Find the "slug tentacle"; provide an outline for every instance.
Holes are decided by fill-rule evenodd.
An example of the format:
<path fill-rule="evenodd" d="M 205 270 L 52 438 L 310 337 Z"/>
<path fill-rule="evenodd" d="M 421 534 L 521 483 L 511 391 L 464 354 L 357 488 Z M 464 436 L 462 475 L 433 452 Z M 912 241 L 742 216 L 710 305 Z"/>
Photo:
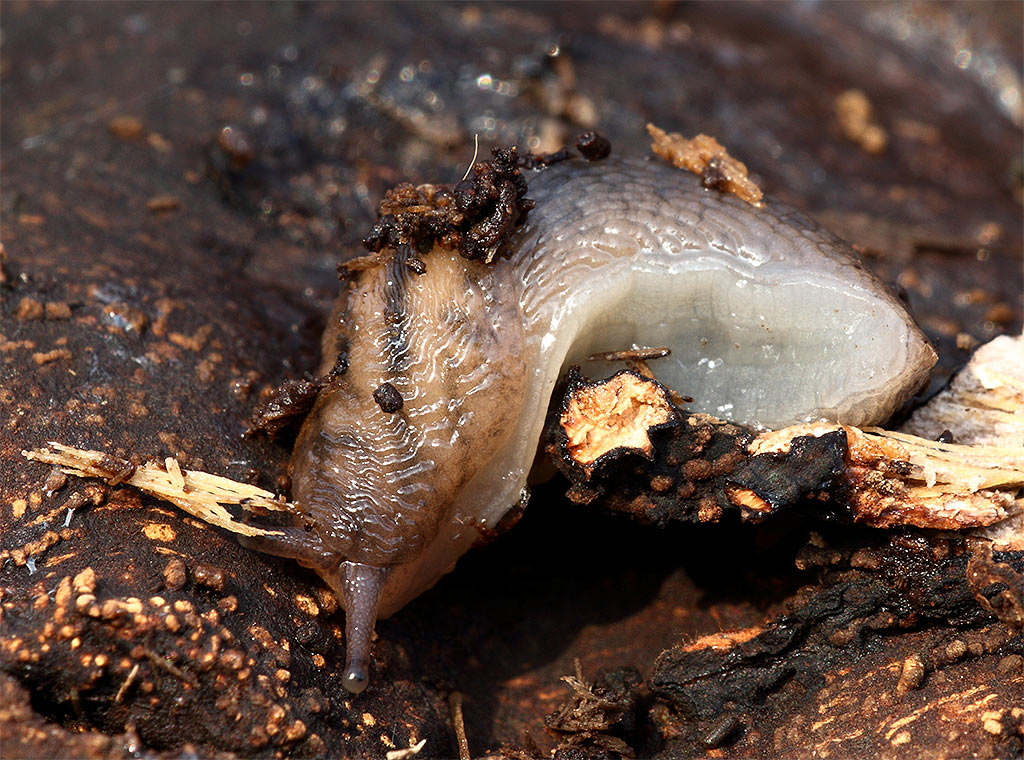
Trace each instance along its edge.
<path fill-rule="evenodd" d="M 761 208 L 704 188 L 697 177 L 657 163 L 609 159 L 595 163 L 566 160 L 530 178 L 530 193 L 537 206 L 513 238 L 511 231 L 530 207 L 510 153 L 482 198 L 521 205 L 521 212 L 460 231 L 462 243 L 476 258 L 437 245 L 427 253 L 394 243 L 380 224 L 378 253 L 354 263 L 323 339 L 322 389 L 297 441 L 291 464 L 294 501 L 315 533 L 313 554 L 332 558 L 318 568 L 348 609 L 350 631 L 346 689 L 363 687 L 374 614 L 389 615 L 436 582 L 475 541 L 517 503 L 534 456 L 552 390 L 564 368 L 608 347 L 666 346 L 672 354 L 658 361 L 658 380 L 694 399 L 691 409 L 766 429 L 823 418 L 859 426 L 883 421 L 920 386 L 935 360 L 934 352 L 901 303 L 859 265 L 849 247 L 797 212 L 766 200 Z M 411 203 L 432 198 L 450 215 L 452 198 L 473 198 L 407 187 L 401 196 Z M 270 551 L 307 559 L 310 551 L 284 543 Z M 593 375 L 615 367 L 587 364 Z"/>
<path fill-rule="evenodd" d="M 343 591 L 346 614 L 346 662 L 342 684 L 347 691 L 357 694 L 364 690 L 369 680 L 369 658 L 380 593 L 387 574 L 387 569 L 353 562 L 342 562 L 339 573 L 343 579 Z"/>

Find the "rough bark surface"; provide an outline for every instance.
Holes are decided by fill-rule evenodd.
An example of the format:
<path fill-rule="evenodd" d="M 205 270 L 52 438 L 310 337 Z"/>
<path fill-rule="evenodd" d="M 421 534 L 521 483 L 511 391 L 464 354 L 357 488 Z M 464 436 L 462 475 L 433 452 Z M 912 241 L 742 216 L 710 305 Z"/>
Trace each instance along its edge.
<path fill-rule="evenodd" d="M 944 537 L 820 530 L 811 546 L 837 560 L 808 559 L 809 529 L 794 511 L 762 524 L 679 524 L 657 469 L 623 470 L 620 483 L 588 507 L 563 501 L 564 483 L 537 492 L 521 523 L 403 611 L 378 626 L 373 687 L 354 701 L 339 689 L 342 617 L 320 580 L 296 565 L 242 550 L 233 538 L 129 489 L 68 482 L 19 454 L 53 440 L 123 456 L 176 456 L 181 463 L 280 491 L 288 443 L 242 436 L 253 408 L 269 389 L 312 370 L 339 263 L 359 253 L 385 190 L 399 182 L 459 181 L 473 154 L 473 141 L 552 152 L 583 130 L 598 128 L 618 154 L 648 154 L 647 121 L 684 134 L 711 134 L 744 162 L 764 191 L 808 211 L 859 246 L 869 267 L 901 287 L 941 356 L 936 388 L 978 342 L 1021 327 L 1020 124 L 1019 94 L 1021 5 L 1011 3 L 786 5 L 61 4 L 4 4 L 0 297 L 0 519 L 4 751 L 24 756 L 202 755 L 375 757 L 428 740 L 418 757 L 452 756 L 456 748 L 446 695 L 461 691 L 471 751 L 537 755 L 556 747 L 565 758 L 625 752 L 658 756 L 801 754 L 1004 757 L 1019 752 L 1020 635 L 1005 617 L 1007 583 L 1022 570 L 1018 555 L 974 560 L 971 548 Z M 577 741 L 546 733 L 544 718 L 561 705 L 577 657 L 584 681 L 597 689 L 597 670 L 636 666 L 645 683 L 621 689 L 628 719 Z M 852 87 L 864 90 L 889 141 L 877 156 L 844 136 L 833 102 Z M 714 655 L 683 651 L 678 642 L 732 629 L 754 631 L 751 640 Z M 735 439 L 715 427 L 701 449 L 712 468 L 731 454 Z M 780 490 L 822 476 L 802 469 L 779 478 Z M 697 687 L 708 667 L 727 675 L 705 690 Z M 877 568 L 862 566 L 859 550 L 880 558 Z M 762 684 L 736 699 L 733 683 Z M 622 516 L 597 506 L 633 504 Z"/>

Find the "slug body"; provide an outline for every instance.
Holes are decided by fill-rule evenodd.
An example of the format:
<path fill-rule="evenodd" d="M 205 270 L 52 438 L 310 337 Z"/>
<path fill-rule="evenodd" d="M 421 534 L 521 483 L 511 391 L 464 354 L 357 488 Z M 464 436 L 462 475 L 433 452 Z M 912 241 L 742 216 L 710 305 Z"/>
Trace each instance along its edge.
<path fill-rule="evenodd" d="M 659 381 L 694 398 L 693 410 L 766 428 L 825 418 L 859 426 L 882 421 L 917 389 L 935 361 L 935 354 L 901 304 L 853 259 L 849 247 L 798 213 L 768 201 L 762 209 L 702 187 L 697 177 L 658 163 L 609 159 L 598 163 L 565 161 L 530 178 L 529 195 L 537 202 L 509 257 L 489 264 L 437 248 L 424 258 L 425 274 L 411 272 L 400 250 L 355 273 L 337 302 L 323 341 L 325 377 L 344 351 L 350 368 L 325 386 L 300 433 L 292 459 L 293 498 L 309 528 L 295 527 L 279 539 L 254 541 L 263 550 L 295 558 L 316 569 L 344 597 L 349 629 L 346 687 L 358 692 L 364 683 L 374 616 L 388 616 L 437 581 L 486 529 L 520 501 L 553 388 L 563 369 L 595 352 L 627 348 L 634 344 L 668 346 L 673 353 L 656 364 Z M 401 409 L 385 412 L 373 397 L 385 382 L 401 395 Z M 615 369 L 588 363 L 588 375 Z"/>

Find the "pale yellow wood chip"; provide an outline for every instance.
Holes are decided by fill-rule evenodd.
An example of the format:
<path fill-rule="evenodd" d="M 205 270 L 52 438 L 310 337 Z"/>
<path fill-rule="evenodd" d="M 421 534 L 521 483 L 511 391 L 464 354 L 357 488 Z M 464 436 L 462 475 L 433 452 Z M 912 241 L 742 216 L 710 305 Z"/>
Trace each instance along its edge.
<path fill-rule="evenodd" d="M 264 529 L 237 521 L 223 505 L 238 505 L 247 510 L 295 511 L 294 506 L 280 499 L 270 492 L 251 485 L 200 471 L 182 470 L 175 458 L 167 458 L 164 463 L 151 461 L 137 467 L 129 477 L 121 481 L 146 493 L 174 504 L 184 511 L 206 522 L 238 534 L 249 536 L 268 536 L 281 535 L 280 531 Z M 21 452 L 27 459 L 58 466 L 64 473 L 78 477 L 108 479 L 112 476 L 111 467 L 124 462 L 99 451 L 79 449 L 50 441 L 49 447 Z"/>

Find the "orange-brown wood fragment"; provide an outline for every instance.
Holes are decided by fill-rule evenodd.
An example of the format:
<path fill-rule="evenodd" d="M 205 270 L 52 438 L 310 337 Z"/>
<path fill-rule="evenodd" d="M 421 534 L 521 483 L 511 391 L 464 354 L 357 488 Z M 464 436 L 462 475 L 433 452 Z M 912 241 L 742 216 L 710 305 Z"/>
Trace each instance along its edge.
<path fill-rule="evenodd" d="M 621 372 L 608 380 L 591 385 L 583 384 L 572 391 L 566 401 L 560 422 L 567 439 L 565 448 L 572 460 L 582 467 L 588 478 L 600 458 L 617 450 L 637 452 L 649 457 L 653 450 L 648 430 L 675 421 L 677 414 L 664 387 L 654 381 L 629 372 Z"/>
<path fill-rule="evenodd" d="M 713 137 L 701 133 L 689 139 L 678 133 L 668 133 L 649 122 L 647 129 L 653 140 L 651 147 L 653 152 L 678 168 L 684 169 L 700 176 L 705 186 L 731 193 L 754 206 L 761 207 L 763 191 L 749 178 L 746 165 L 728 154 L 726 149 Z"/>

